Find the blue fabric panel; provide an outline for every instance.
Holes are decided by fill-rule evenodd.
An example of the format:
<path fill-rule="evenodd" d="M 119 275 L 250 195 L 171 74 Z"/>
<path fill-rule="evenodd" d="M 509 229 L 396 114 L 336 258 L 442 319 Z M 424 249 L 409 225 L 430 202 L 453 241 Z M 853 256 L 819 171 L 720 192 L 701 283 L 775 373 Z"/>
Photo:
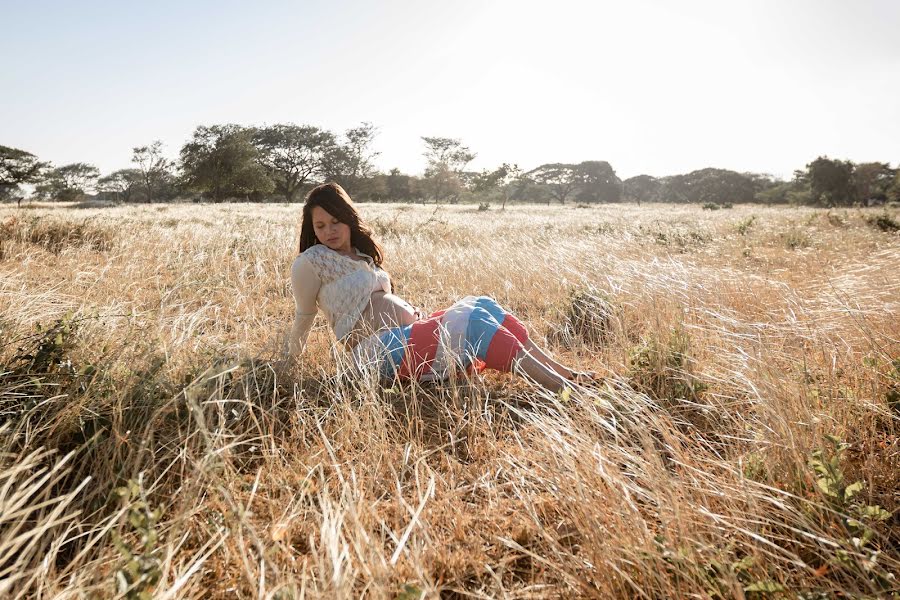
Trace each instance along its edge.
<path fill-rule="evenodd" d="M 482 296 L 477 299 L 475 305 L 476 307 L 483 308 L 488 311 L 498 324 L 502 324 L 507 314 L 494 299 L 488 296 Z"/>
<path fill-rule="evenodd" d="M 500 324 L 487 309 L 479 305 L 480 299 L 470 314 L 466 335 L 466 350 L 473 355 L 482 360 L 484 359 L 492 338 L 499 328 Z"/>
<path fill-rule="evenodd" d="M 392 378 L 402 362 L 405 355 L 406 348 L 411 331 L 412 325 L 406 325 L 389 329 L 381 334 L 380 339 L 386 349 L 386 354 L 385 359 L 382 363 L 381 368 L 383 376 Z"/>

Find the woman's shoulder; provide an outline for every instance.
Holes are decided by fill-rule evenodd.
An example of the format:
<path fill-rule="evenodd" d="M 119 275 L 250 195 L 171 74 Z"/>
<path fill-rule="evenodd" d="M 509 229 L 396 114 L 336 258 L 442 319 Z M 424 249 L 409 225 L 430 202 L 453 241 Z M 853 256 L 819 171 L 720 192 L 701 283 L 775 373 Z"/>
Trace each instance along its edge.
<path fill-rule="evenodd" d="M 310 259 L 328 255 L 329 254 L 334 252 L 322 244 L 314 244 L 308 248 L 298 255 L 298 258 L 305 256 Z"/>
<path fill-rule="evenodd" d="M 342 270 L 346 270 L 346 266 L 342 264 L 340 255 L 322 244 L 316 244 L 306 249 L 295 258 L 292 267 L 293 272 L 309 272 L 313 273 L 323 282 L 330 281 L 342 273 Z"/>
<path fill-rule="evenodd" d="M 322 244 L 317 244 L 308 248 L 299 254 L 294 260 L 294 267 L 304 263 L 310 263 L 319 269 L 331 260 L 333 252 Z"/>
<path fill-rule="evenodd" d="M 313 251 L 314 246 L 295 256 L 291 268 L 292 274 L 296 275 L 311 272 L 317 274 L 321 267 L 322 259 L 322 255 L 321 251 Z"/>

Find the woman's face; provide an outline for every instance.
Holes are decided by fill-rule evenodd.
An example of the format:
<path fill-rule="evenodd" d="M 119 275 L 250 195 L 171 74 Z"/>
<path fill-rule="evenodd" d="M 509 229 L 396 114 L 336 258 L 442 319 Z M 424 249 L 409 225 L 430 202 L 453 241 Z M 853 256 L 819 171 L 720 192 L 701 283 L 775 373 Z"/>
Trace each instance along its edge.
<path fill-rule="evenodd" d="M 318 241 L 333 250 L 344 252 L 350 252 L 351 248 L 350 242 L 351 238 L 350 225 L 339 221 L 324 209 L 318 206 L 314 206 L 311 212 L 314 232 Z"/>

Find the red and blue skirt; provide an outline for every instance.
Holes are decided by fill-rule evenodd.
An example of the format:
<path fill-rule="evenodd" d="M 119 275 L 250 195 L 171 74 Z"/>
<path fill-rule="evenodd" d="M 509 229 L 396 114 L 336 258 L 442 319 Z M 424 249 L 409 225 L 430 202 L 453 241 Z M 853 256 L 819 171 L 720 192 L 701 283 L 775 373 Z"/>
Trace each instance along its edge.
<path fill-rule="evenodd" d="M 383 379 L 413 379 L 421 381 L 433 381 L 447 379 L 452 372 L 461 370 L 478 371 L 489 368 L 507 372 L 511 370 L 515 358 L 522 349 L 528 338 L 527 330 L 517 318 L 502 308 L 494 299 L 487 296 L 467 296 L 452 305 L 410 325 L 400 326 L 382 330 L 363 340 L 352 349 L 355 365 L 362 370 L 376 369 Z"/>

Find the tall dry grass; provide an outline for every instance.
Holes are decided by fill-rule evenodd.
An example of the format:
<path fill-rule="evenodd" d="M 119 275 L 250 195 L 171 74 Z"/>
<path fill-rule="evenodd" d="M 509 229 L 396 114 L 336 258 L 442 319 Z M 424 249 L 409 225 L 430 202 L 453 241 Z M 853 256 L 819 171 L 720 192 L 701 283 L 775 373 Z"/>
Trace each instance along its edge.
<path fill-rule="evenodd" d="M 669 206 L 576 208 L 518 207 L 478 212 L 474 207 L 360 206 L 387 250 L 387 266 L 401 295 L 432 311 L 466 294 L 491 294 L 516 314 L 563 362 L 604 373 L 605 384 L 557 396 L 502 374 L 424 386 L 351 380 L 323 322 L 318 323 L 303 359 L 285 369 L 272 363 L 293 312 L 287 276 L 297 239 L 297 206 L 159 206 L 140 207 L 0 209 L 0 590 L 4 597 L 262 597 L 266 598 L 421 597 L 775 598 L 887 597 L 900 591 L 900 318 L 900 237 L 873 225 L 873 212 L 749 207 L 715 211 Z"/>

